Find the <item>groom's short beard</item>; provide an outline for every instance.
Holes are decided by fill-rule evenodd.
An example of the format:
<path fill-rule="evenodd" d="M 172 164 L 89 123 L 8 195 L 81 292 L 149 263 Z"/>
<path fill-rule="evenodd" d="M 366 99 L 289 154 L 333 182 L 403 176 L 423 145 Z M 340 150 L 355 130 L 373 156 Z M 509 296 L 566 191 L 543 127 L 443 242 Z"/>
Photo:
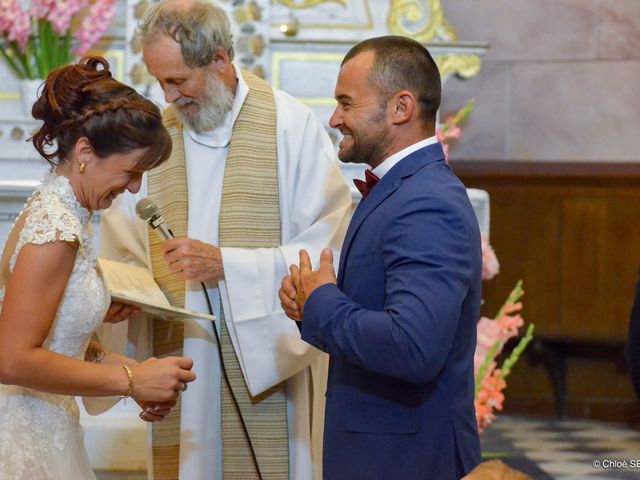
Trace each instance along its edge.
<path fill-rule="evenodd" d="M 206 82 L 204 98 L 200 100 L 185 97 L 178 99 L 175 103 L 177 116 L 187 127 L 197 133 L 201 133 L 213 130 L 222 124 L 227 113 L 231 110 L 235 95 L 223 82 L 216 77 L 209 75 Z M 193 110 L 184 108 L 192 104 L 196 104 L 197 108 Z"/>

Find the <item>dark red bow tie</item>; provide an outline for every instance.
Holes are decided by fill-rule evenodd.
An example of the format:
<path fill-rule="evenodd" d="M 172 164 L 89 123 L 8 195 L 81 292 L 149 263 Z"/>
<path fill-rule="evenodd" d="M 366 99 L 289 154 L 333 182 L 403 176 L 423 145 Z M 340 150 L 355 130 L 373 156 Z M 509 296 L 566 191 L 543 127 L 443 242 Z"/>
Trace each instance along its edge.
<path fill-rule="evenodd" d="M 363 200 L 373 188 L 380 180 L 369 168 L 365 172 L 365 180 L 353 179 L 354 184 L 360 192 Z"/>

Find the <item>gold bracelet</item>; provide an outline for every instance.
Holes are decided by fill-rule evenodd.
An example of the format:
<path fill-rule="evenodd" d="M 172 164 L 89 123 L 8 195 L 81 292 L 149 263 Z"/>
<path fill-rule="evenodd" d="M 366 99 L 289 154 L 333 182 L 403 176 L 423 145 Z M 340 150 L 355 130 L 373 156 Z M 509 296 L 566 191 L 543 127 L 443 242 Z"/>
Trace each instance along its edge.
<path fill-rule="evenodd" d="M 128 382 L 128 390 L 125 394 L 121 395 L 121 398 L 126 398 L 130 397 L 133 393 L 134 389 L 134 385 L 133 376 L 132 372 L 129 366 L 122 364 L 123 369 L 124 369 L 127 376 Z"/>

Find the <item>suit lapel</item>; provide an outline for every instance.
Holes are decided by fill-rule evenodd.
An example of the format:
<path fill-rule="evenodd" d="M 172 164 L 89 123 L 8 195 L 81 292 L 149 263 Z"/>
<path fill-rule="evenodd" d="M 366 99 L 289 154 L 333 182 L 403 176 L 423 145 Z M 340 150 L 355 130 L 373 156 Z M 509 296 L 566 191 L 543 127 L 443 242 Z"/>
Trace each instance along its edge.
<path fill-rule="evenodd" d="M 366 218 L 387 198 L 400 187 L 403 179 L 411 176 L 422 167 L 430 163 L 445 159 L 441 144 L 437 143 L 425 147 L 409 155 L 396 164 L 369 193 L 366 198 L 361 200 L 354 213 L 350 223 L 342 246 L 338 274 L 338 287 L 342 287 L 342 275 L 351 244 L 358 230 Z"/>

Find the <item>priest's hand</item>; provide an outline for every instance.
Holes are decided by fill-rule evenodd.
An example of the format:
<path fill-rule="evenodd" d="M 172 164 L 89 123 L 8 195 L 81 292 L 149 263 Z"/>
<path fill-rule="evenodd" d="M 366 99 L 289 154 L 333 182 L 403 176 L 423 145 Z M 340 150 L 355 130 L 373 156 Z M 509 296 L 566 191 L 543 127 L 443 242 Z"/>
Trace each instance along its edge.
<path fill-rule="evenodd" d="M 210 281 L 217 282 L 224 279 L 224 273 L 221 252 L 219 248 L 213 245 L 185 237 L 164 240 L 162 246 L 164 257 L 168 264 L 170 269 L 186 280 L 190 280 L 200 282 L 206 282 Z"/>
<path fill-rule="evenodd" d="M 110 323 L 114 324 L 129 319 L 133 318 L 140 310 L 138 307 L 117 302 L 112 302 L 107 312 L 103 321 L 105 323 Z"/>
<path fill-rule="evenodd" d="M 317 271 L 313 271 L 311 261 L 307 251 L 303 249 L 299 252 L 300 260 L 300 264 L 299 271 L 295 275 L 292 270 L 292 277 L 297 291 L 296 302 L 302 312 L 304 305 L 311 294 L 318 288 L 326 284 L 336 284 L 336 276 L 333 264 L 333 255 L 332 250 L 327 248 L 322 251 L 320 258 L 320 265 Z"/>

